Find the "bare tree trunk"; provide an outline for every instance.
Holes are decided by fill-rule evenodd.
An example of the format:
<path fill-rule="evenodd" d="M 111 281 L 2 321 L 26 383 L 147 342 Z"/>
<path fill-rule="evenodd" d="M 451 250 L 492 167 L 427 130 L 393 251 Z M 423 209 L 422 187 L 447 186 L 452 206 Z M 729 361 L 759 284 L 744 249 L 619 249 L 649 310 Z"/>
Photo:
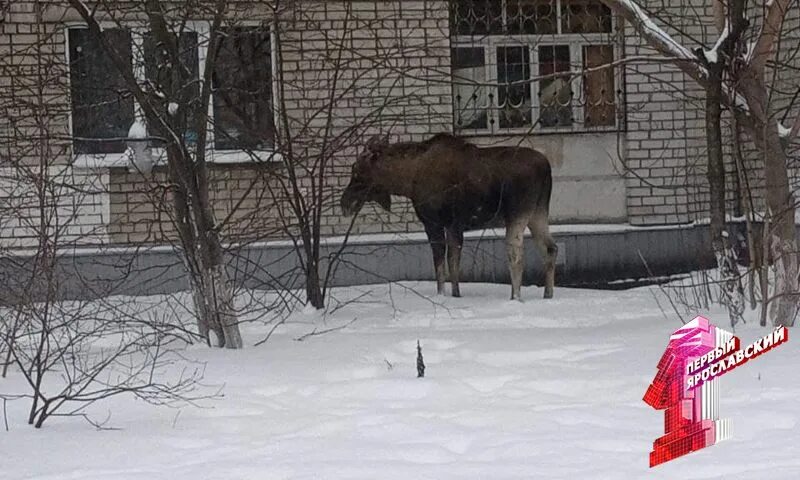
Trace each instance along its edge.
<path fill-rule="evenodd" d="M 197 263 L 192 282 L 194 303 L 197 308 L 199 330 L 205 330 L 207 335 L 209 329 L 215 332 L 218 347 L 237 349 L 243 346 L 234 305 L 234 290 L 226 270 L 226 266 L 219 234 L 214 226 L 213 217 L 206 197 L 204 201 L 192 202 L 192 210 L 200 210 L 194 213 L 194 224 L 198 231 L 193 236 L 196 244 L 184 246 L 189 249 L 185 254 L 193 254 Z M 195 193 L 195 197 L 207 196 L 207 188 Z"/>
<path fill-rule="evenodd" d="M 738 180 L 736 186 L 739 192 L 738 197 L 745 220 L 746 226 L 746 239 L 747 243 L 749 279 L 748 284 L 750 306 L 751 310 L 756 308 L 757 304 L 755 292 L 756 282 L 761 286 L 761 279 L 764 275 L 762 268 L 762 248 L 761 243 L 755 234 L 753 223 L 755 219 L 752 194 L 745 169 L 741 147 L 741 137 L 738 123 L 734 114 L 731 126 L 733 145 L 732 151 L 735 162 L 736 174 Z"/>
<path fill-rule="evenodd" d="M 110 57 L 142 110 L 149 127 L 167 141 L 166 152 L 169 178 L 172 185 L 172 210 L 190 280 L 198 324 L 198 331 L 210 344 L 209 331 L 215 331 L 217 346 L 229 348 L 242 348 L 242 343 L 234 306 L 234 292 L 226 271 L 220 237 L 220 226 L 215 221 L 209 195 L 209 181 L 206 154 L 208 126 L 207 107 L 211 99 L 212 73 L 215 67 L 223 20 L 229 3 L 224 0 L 215 0 L 214 5 L 208 41 L 209 47 L 201 77 L 199 96 L 182 87 L 197 80 L 183 64 L 179 46 L 179 37 L 170 31 L 166 4 L 157 0 L 146 0 L 142 5 L 152 35 L 163 48 L 168 59 L 158 66 L 165 72 L 164 78 L 176 78 L 172 83 L 140 85 L 128 64 L 102 40 L 100 25 L 95 17 L 95 12 L 78 0 L 69 0 L 70 5 L 76 9 Z M 179 110 L 194 110 L 194 119 L 189 119 L 169 114 L 167 103 L 171 101 L 178 105 Z M 191 146 L 187 143 L 185 134 L 189 128 L 198 135 Z"/>
<path fill-rule="evenodd" d="M 797 310 L 797 306 L 800 295 L 798 291 L 798 269 L 796 229 L 794 219 L 795 205 L 789 184 L 786 155 L 782 147 L 776 124 L 772 121 L 772 125 L 767 124 L 763 131 L 756 129 L 757 140 L 763 147 L 765 165 L 766 199 L 771 219 L 771 227 L 768 233 L 769 247 L 775 273 L 775 285 L 770 313 L 774 325 L 793 326 Z"/>
<path fill-rule="evenodd" d="M 762 303 L 760 315 L 760 326 L 766 326 L 768 314 L 768 305 L 767 301 L 769 297 L 769 282 L 768 275 L 769 271 L 768 267 L 769 251 L 769 241 L 770 219 L 769 215 L 767 215 L 764 220 L 761 239 L 763 268 L 760 273 L 760 283 Z"/>
<path fill-rule="evenodd" d="M 707 178 L 710 194 L 710 230 L 712 245 L 719 266 L 723 247 L 722 234 L 725 227 L 725 176 L 722 146 L 721 123 L 722 77 L 722 63 L 712 63 L 708 65 L 709 77 L 709 83 L 706 92 L 706 109 L 705 116 L 708 160 L 707 165 Z"/>
<path fill-rule="evenodd" d="M 320 282 L 320 278 L 318 268 L 316 264 L 308 270 L 306 278 L 306 290 L 308 302 L 313 306 L 318 309 L 324 308 L 324 299 Z"/>
<path fill-rule="evenodd" d="M 783 148 L 776 120 L 769 115 L 769 90 L 765 78 L 765 68 L 777 51 L 784 17 L 790 6 L 790 0 L 774 0 L 767 3 L 762 27 L 755 42 L 751 42 L 748 55 L 734 70 L 732 80 L 737 89 L 725 91 L 725 103 L 730 105 L 739 123 L 754 141 L 764 159 L 764 172 L 766 183 L 766 200 L 772 227 L 769 233 L 769 248 L 776 274 L 776 283 L 773 295 L 771 313 L 774 325 L 793 325 L 799 299 L 798 286 L 797 236 L 794 221 L 795 203 L 789 186 L 787 156 Z M 614 12 L 624 17 L 651 47 L 673 59 L 673 63 L 707 90 L 710 88 L 707 70 L 696 61 L 696 56 L 658 27 L 636 3 L 624 0 L 603 0 Z M 731 0 L 729 22 L 733 31 L 741 32 L 751 26 L 746 17 L 745 0 Z"/>
<path fill-rule="evenodd" d="M 775 284 L 771 301 L 770 314 L 774 325 L 793 326 L 800 298 L 798 283 L 797 234 L 795 224 L 795 203 L 789 182 L 788 161 L 778 130 L 778 123 L 769 115 L 769 95 L 764 76 L 764 62 L 755 62 L 743 71 L 739 83 L 740 90 L 747 102 L 750 115 L 746 116 L 741 112 L 737 112 L 738 120 L 750 135 L 763 157 L 765 182 L 765 194 L 771 228 L 765 234 L 765 238 L 775 274 Z"/>
<path fill-rule="evenodd" d="M 721 118 L 722 112 L 722 76 L 725 64 L 723 58 L 722 61 L 707 64 L 709 78 L 706 93 L 706 108 L 705 115 L 708 161 L 707 172 L 710 194 L 710 228 L 711 242 L 717 265 L 721 290 L 720 301 L 727 309 L 732 327 L 743 320 L 742 316 L 745 302 L 736 255 L 726 229 L 725 174 L 722 140 Z"/>
<path fill-rule="evenodd" d="M 313 238 L 307 223 L 306 222 L 302 234 L 303 246 L 306 252 L 305 273 L 306 294 L 307 302 L 315 308 L 320 309 L 324 308 L 324 296 L 322 291 L 321 280 L 319 272 L 319 251 L 318 247 L 319 241 L 319 236 L 315 239 Z"/>
<path fill-rule="evenodd" d="M 223 263 L 212 264 L 204 266 L 198 282 L 193 282 L 192 294 L 198 318 L 198 324 L 205 328 L 207 338 L 210 342 L 209 330 L 213 331 L 216 337 L 216 346 L 234 349 L 243 348 L 243 342 L 238 326 L 234 303 L 234 292 L 230 281 Z"/>

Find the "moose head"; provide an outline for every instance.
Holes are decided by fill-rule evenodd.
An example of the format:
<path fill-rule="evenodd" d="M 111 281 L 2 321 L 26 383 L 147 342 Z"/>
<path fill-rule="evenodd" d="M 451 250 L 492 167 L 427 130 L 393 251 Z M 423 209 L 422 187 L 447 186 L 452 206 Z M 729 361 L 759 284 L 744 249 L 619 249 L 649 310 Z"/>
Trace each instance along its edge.
<path fill-rule="evenodd" d="M 368 140 L 363 151 L 357 158 L 352 168 L 350 181 L 341 198 L 341 206 L 345 215 L 356 215 L 366 202 L 374 201 L 387 211 L 391 209 L 391 197 L 389 192 L 379 184 L 376 174 L 379 168 L 381 160 L 389 144 L 386 137 L 375 136 Z"/>

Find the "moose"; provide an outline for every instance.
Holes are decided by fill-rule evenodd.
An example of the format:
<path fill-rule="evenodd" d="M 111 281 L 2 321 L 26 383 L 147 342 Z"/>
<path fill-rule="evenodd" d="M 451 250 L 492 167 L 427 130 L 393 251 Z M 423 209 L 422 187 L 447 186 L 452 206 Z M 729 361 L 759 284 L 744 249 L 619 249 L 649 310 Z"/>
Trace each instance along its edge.
<path fill-rule="evenodd" d="M 478 147 L 450 134 L 438 134 L 425 141 L 390 144 L 384 137 L 370 138 L 352 168 L 351 179 L 341 198 L 341 207 L 346 215 L 356 215 L 366 202 L 375 201 L 388 212 L 391 207 L 391 194 L 409 198 L 418 217 L 423 225 L 432 249 L 438 294 L 443 294 L 445 281 L 444 259 L 447 255 L 452 295 L 459 298 L 459 271 L 464 232 L 504 224 L 506 228 L 506 243 L 512 287 L 511 298 L 519 300 L 524 262 L 523 239 L 525 227 L 529 228 L 544 262 L 545 278 L 544 298 L 552 298 L 557 247 L 549 232 L 549 205 L 552 187 L 551 167 L 547 158 L 540 152 L 524 147 Z"/>

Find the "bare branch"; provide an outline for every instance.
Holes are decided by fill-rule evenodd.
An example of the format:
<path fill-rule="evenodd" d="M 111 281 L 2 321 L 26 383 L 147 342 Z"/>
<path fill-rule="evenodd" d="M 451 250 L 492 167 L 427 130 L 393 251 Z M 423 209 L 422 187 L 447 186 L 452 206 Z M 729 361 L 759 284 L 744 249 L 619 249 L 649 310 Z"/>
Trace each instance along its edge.
<path fill-rule="evenodd" d="M 767 0 L 767 10 L 762 27 L 750 57 L 750 61 L 749 68 L 753 70 L 754 74 L 763 76 L 767 62 L 774 57 L 784 18 L 790 4 L 790 0 Z"/>

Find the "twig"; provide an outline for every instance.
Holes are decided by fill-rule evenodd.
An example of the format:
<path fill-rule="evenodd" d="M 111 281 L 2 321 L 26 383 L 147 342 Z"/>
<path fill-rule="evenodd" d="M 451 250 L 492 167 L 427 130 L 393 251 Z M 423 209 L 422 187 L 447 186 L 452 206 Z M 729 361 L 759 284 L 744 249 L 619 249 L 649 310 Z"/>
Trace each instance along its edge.
<path fill-rule="evenodd" d="M 276 330 L 276 329 L 282 325 L 286 322 L 287 317 L 284 317 L 274 325 L 273 326 L 265 337 L 261 340 L 255 343 L 254 346 L 259 346 L 267 342 L 272 335 Z"/>
<path fill-rule="evenodd" d="M 123 429 L 116 427 L 108 427 L 104 425 L 110 420 L 112 414 L 110 409 L 105 419 L 101 421 L 95 421 L 90 418 L 88 414 L 84 413 L 78 413 L 74 415 L 81 417 L 88 423 L 94 427 L 98 430 L 107 431 L 118 431 Z M 69 414 L 67 415 L 60 415 L 56 414 L 55 416 L 73 416 Z"/>
<path fill-rule="evenodd" d="M 358 318 L 356 317 L 349 322 L 343 325 L 336 327 L 326 329 L 322 330 L 317 330 L 316 328 L 311 332 L 296 338 L 294 340 L 299 342 L 311 337 L 325 334 L 344 329 L 356 321 Z"/>
<path fill-rule="evenodd" d="M 668 293 L 664 290 L 663 286 L 659 284 L 658 287 L 661 292 L 666 296 L 678 318 L 680 322 L 684 325 L 686 324 L 677 308 Z M 637 253 L 649 275 L 654 276 L 652 271 L 643 256 L 640 249 L 637 249 Z M 659 302 L 656 294 L 651 290 L 655 300 L 665 318 L 668 319 L 664 311 Z"/>
<path fill-rule="evenodd" d="M 5 430 L 7 432 L 9 431 L 9 427 L 7 415 L 7 400 L 6 398 L 2 398 L 3 404 L 3 414 Z"/>

